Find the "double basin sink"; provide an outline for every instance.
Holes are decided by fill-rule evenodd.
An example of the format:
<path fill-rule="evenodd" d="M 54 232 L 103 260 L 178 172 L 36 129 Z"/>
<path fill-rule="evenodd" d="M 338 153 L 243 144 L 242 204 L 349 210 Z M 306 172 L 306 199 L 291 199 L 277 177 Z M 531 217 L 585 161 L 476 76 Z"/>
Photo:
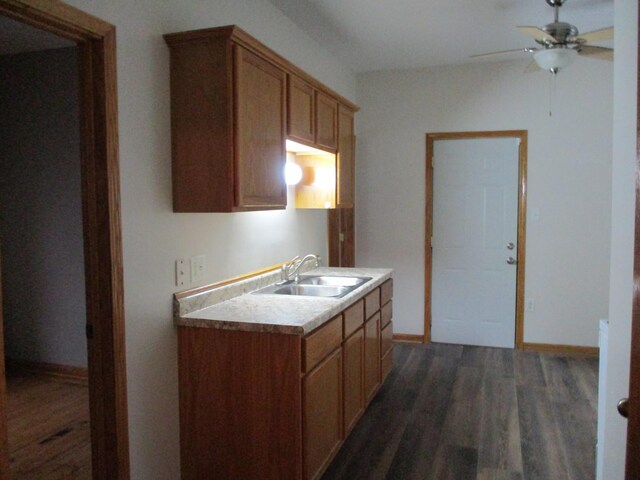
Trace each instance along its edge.
<path fill-rule="evenodd" d="M 362 285 L 372 279 L 372 277 L 340 276 L 324 275 L 311 275 L 303 276 L 301 275 L 298 279 L 276 284 L 270 286 L 254 292 L 256 294 L 267 294 L 288 295 L 307 296 L 341 298 Z"/>

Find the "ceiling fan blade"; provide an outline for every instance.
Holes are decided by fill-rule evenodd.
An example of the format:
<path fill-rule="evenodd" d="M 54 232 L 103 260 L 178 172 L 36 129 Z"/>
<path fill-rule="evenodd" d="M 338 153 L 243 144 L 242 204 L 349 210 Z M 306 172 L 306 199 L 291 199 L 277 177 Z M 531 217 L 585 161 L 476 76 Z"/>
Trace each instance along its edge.
<path fill-rule="evenodd" d="M 574 40 L 580 43 L 592 43 L 596 42 L 609 40 L 613 39 L 614 35 L 614 27 L 608 27 L 584 33 L 578 35 Z"/>
<path fill-rule="evenodd" d="M 611 48 L 602 47 L 586 45 L 582 46 L 578 49 L 578 54 L 584 56 L 591 58 L 604 60 L 613 61 L 614 57 L 614 50 Z"/>
<path fill-rule="evenodd" d="M 559 42 L 553 36 L 541 29 L 537 27 L 529 26 L 518 26 L 517 29 L 521 32 L 533 38 L 540 43 L 555 44 Z"/>
<path fill-rule="evenodd" d="M 471 55 L 470 58 L 476 58 L 492 56 L 518 52 L 525 52 L 529 53 L 538 50 L 534 48 L 516 48 L 518 49 L 513 49 L 493 52 L 480 54 Z"/>

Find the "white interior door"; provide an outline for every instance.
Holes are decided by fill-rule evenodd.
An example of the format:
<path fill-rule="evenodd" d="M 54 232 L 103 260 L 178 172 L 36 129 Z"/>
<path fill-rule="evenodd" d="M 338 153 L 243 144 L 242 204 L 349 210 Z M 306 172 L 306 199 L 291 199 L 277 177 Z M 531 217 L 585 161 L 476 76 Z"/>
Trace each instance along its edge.
<path fill-rule="evenodd" d="M 479 138 L 472 139 L 439 140 L 434 142 L 432 273 L 432 340 L 436 342 L 513 348 L 515 344 L 517 264 L 513 263 L 517 257 L 518 177 L 519 157 L 519 138 Z"/>

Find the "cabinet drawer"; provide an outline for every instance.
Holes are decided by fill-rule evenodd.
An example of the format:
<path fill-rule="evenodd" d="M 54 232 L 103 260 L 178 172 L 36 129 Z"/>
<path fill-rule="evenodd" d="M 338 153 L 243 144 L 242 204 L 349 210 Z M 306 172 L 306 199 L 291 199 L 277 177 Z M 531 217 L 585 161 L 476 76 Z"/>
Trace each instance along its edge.
<path fill-rule="evenodd" d="M 382 381 L 384 381 L 387 376 L 390 372 L 393 366 L 393 347 L 381 358 L 381 373 Z"/>
<path fill-rule="evenodd" d="M 381 309 L 381 326 L 384 327 L 391 321 L 392 317 L 392 301 L 390 301 L 384 305 Z"/>
<path fill-rule="evenodd" d="M 381 356 L 384 356 L 392 347 L 393 333 L 392 322 L 390 322 L 382 328 L 381 333 Z"/>
<path fill-rule="evenodd" d="M 347 338 L 360 327 L 364 324 L 364 301 L 360 300 L 355 304 L 344 311 L 344 338 Z"/>
<path fill-rule="evenodd" d="M 393 293 L 393 280 L 389 279 L 381 285 L 380 289 L 381 291 L 381 305 L 384 305 L 392 299 Z"/>
<path fill-rule="evenodd" d="M 342 314 L 340 314 L 304 338 L 304 353 L 303 372 L 308 372 L 312 369 L 324 358 L 330 353 L 341 345 L 342 339 Z"/>
<path fill-rule="evenodd" d="M 375 290 L 368 294 L 365 298 L 365 318 L 368 319 L 377 312 L 380 308 L 380 289 L 376 288 Z"/>

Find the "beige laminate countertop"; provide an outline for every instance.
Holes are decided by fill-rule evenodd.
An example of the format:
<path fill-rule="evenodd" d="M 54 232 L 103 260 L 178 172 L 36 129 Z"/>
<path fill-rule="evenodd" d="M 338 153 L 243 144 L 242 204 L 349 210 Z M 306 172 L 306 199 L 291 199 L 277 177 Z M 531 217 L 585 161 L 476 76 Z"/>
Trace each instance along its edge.
<path fill-rule="evenodd" d="M 278 271 L 268 273 L 186 297 L 176 295 L 174 299 L 174 323 L 179 326 L 184 326 L 305 335 L 326 322 L 390 278 L 392 274 L 392 269 L 376 268 L 340 268 L 322 267 L 317 269 L 306 271 L 304 275 L 326 275 L 372 277 L 371 280 L 341 298 L 317 297 L 251 293 L 281 280 Z"/>

